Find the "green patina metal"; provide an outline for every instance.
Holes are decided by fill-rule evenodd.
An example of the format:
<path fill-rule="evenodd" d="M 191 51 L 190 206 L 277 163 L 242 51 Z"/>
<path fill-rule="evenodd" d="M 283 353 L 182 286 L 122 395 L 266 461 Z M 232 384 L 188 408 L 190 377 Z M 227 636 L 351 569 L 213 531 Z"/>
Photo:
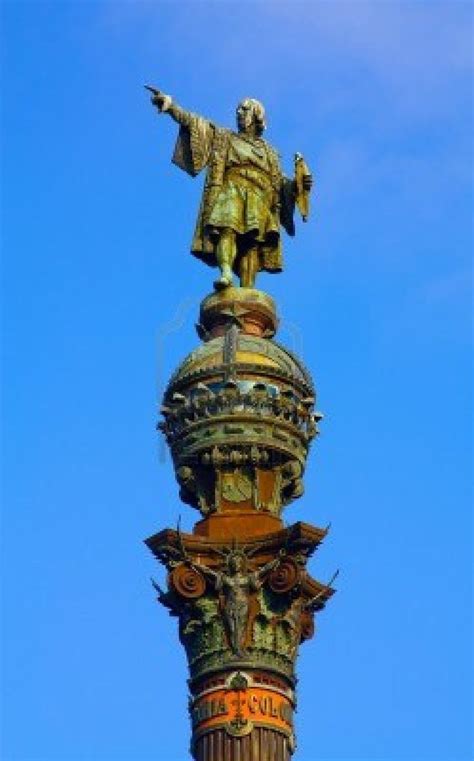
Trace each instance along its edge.
<path fill-rule="evenodd" d="M 233 272 L 239 275 L 242 287 L 253 287 L 258 271 L 280 272 L 283 268 L 280 230 L 282 226 L 291 237 L 295 233 L 294 210 L 297 205 L 305 222 L 309 213 L 307 198 L 312 185 L 312 176 L 300 154 L 295 155 L 295 178 L 288 178 L 283 174 L 278 152 L 262 137 L 266 124 L 264 107 L 258 100 L 247 98 L 239 103 L 236 110 L 237 132 L 217 126 L 210 120 L 181 108 L 171 97 L 154 88 L 149 88 L 152 92 L 152 102 L 160 113 L 166 113 L 181 126 L 172 161 L 181 169 L 193 177 L 206 167 L 207 173 L 197 221 L 190 251 L 207 264 L 220 267 L 220 276 L 215 283 L 216 288 L 222 289 L 231 286 Z"/>
<path fill-rule="evenodd" d="M 179 123 L 180 129 L 173 161 L 193 177 L 205 168 L 207 172 L 191 252 L 204 262 L 219 269 L 214 292 L 203 298 L 196 327 L 201 344 L 187 355 L 171 377 L 162 399 L 160 428 L 170 449 L 181 500 L 199 511 L 202 517 L 190 535 L 168 529 L 146 540 L 149 547 L 168 572 L 166 592 L 154 582 L 160 601 L 178 621 L 179 636 L 187 657 L 191 689 L 190 711 L 193 729 L 192 754 L 202 761 L 240 761 L 245 746 L 245 761 L 260 761 L 260 757 L 288 761 L 295 748 L 292 727 L 296 661 L 300 644 L 314 636 L 314 614 L 322 609 L 335 590 L 309 576 L 307 562 L 328 531 L 300 523 L 285 529 L 282 518 L 284 508 L 303 495 L 306 462 L 322 416 L 316 409 L 316 391 L 310 374 L 296 354 L 274 340 L 279 322 L 272 297 L 253 288 L 257 272 L 282 270 L 281 228 L 294 235 L 293 213 L 296 204 L 305 220 L 309 211 L 310 172 L 300 154 L 295 155 L 295 178 L 284 177 L 276 150 L 262 138 L 266 115 L 260 102 L 247 98 L 237 106 L 237 132 L 216 126 L 213 122 L 183 109 L 161 91 L 151 88 L 153 105 Z M 258 684 L 262 694 L 253 693 L 253 710 L 261 699 L 266 712 L 263 716 L 243 715 L 242 695 Z M 278 714 L 276 699 L 288 694 L 287 713 Z M 233 272 L 239 276 L 241 288 L 232 286 Z M 225 704 L 227 691 L 236 692 L 232 703 Z M 222 718 L 236 704 L 234 715 Z M 238 744 L 251 734 L 248 746 Z M 218 700 L 208 696 L 221 689 Z"/>
<path fill-rule="evenodd" d="M 301 618 L 305 605 L 301 598 L 300 585 L 279 595 L 265 583 L 258 589 L 256 584 L 245 589 L 245 618 L 244 622 L 246 643 L 238 650 L 232 646 L 232 633 L 226 623 L 225 609 L 228 602 L 220 585 L 195 600 L 184 600 L 172 591 L 163 596 L 162 601 L 170 610 L 171 614 L 179 616 L 179 632 L 181 641 L 186 650 L 191 677 L 195 679 L 211 670 L 223 666 L 230 667 L 239 663 L 262 664 L 290 678 L 293 673 L 299 645 L 302 638 Z M 304 568 L 305 560 L 300 557 L 297 562 Z M 288 562 L 288 557 L 284 555 L 281 562 Z M 271 565 L 278 567 L 277 559 Z M 256 571 L 245 572 L 255 576 Z M 236 550 L 241 556 L 243 551 Z M 313 612 L 307 607 L 311 616 Z"/>

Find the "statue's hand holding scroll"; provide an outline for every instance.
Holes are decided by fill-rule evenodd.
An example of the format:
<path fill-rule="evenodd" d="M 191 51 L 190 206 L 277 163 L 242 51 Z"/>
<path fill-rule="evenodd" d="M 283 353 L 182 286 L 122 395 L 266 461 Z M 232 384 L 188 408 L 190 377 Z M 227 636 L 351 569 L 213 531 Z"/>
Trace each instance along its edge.
<path fill-rule="evenodd" d="M 307 221 L 309 214 L 309 199 L 310 193 L 313 183 L 313 177 L 305 161 L 300 153 L 295 153 L 295 178 L 296 202 L 302 216 L 303 221 Z"/>

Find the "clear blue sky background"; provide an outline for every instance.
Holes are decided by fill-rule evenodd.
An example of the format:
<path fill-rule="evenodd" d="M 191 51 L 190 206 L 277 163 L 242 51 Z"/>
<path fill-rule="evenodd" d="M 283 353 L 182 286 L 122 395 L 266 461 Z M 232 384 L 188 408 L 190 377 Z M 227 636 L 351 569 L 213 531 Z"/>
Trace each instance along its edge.
<path fill-rule="evenodd" d="M 469 330 L 471 162 L 470 76 L 472 5 L 460 2 L 66 2 L 17 2 L 3 2 L 3 124 L 5 444 L 3 750 L 4 761 L 183 761 L 188 743 L 186 669 L 174 622 L 155 602 L 148 576 L 163 577 L 140 541 L 162 527 L 175 525 L 180 511 L 187 530 L 198 516 L 179 504 L 170 462 L 154 435 L 157 388 L 197 341 L 193 326 L 199 301 L 211 288 L 213 273 L 187 254 L 202 180 L 192 181 L 169 163 L 176 125 L 153 112 L 141 84 L 152 81 L 190 108 L 232 127 L 236 101 L 247 95 L 262 99 L 268 110 L 268 139 L 280 149 L 288 172 L 294 150 L 302 151 L 318 178 L 313 218 L 285 243 L 286 271 L 279 277 L 263 276 L 259 285 L 278 299 L 282 320 L 280 339 L 300 352 L 315 377 L 325 421 L 307 473 L 305 498 L 288 510 L 286 518 L 334 526 L 310 569 L 321 580 L 340 566 L 339 593 L 319 619 L 318 637 L 303 648 L 300 660 L 299 761 L 358 759 L 465 761 L 472 758 L 469 711 L 471 599 L 469 488 L 470 418 Z"/>

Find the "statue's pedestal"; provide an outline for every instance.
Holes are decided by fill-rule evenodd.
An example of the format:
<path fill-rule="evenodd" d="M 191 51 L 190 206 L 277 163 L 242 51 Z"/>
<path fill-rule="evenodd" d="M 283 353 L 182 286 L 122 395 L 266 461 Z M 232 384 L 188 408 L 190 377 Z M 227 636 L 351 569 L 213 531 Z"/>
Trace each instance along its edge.
<path fill-rule="evenodd" d="M 212 293 L 203 300 L 201 304 L 198 331 L 199 337 L 207 340 L 223 335 L 229 325 L 235 323 L 243 333 L 264 338 L 271 338 L 275 335 L 278 325 L 275 302 L 269 295 L 256 289 L 231 287 Z"/>
<path fill-rule="evenodd" d="M 228 513 L 214 514 L 196 523 L 193 530 L 196 535 L 220 540 L 226 542 L 231 542 L 236 538 L 242 541 L 252 538 L 267 534 L 273 531 L 278 531 L 283 528 L 283 521 L 279 518 L 265 513 L 261 514 L 254 510 L 233 515 Z"/>
<path fill-rule="evenodd" d="M 166 530 L 145 540 L 151 551 L 168 569 L 168 591 L 160 594 L 159 599 L 179 621 L 180 639 L 186 650 L 190 672 L 189 686 L 191 695 L 189 708 L 193 732 L 192 751 L 196 761 L 259 761 L 263 759 L 287 761 L 294 748 L 295 666 L 299 645 L 314 635 L 314 613 L 323 608 L 335 591 L 311 578 L 306 569 L 308 560 L 328 532 L 300 522 L 290 527 L 254 536 L 249 536 L 245 523 L 229 543 L 217 538 Z M 239 576 L 231 563 L 237 555 L 244 559 Z M 270 755 L 262 755 L 262 747 L 274 749 Z M 273 558 L 281 559 L 270 569 Z"/>
<path fill-rule="evenodd" d="M 208 296 L 202 301 L 197 329 L 202 343 L 184 359 L 170 381 L 163 400 L 161 427 L 170 447 L 181 499 L 202 514 L 191 535 L 167 529 L 145 540 L 149 548 L 168 571 L 167 590 L 159 592 L 159 599 L 179 621 L 179 636 L 188 657 L 193 756 L 198 761 L 288 761 L 294 749 L 295 665 L 300 644 L 314 635 L 314 613 L 321 610 L 335 591 L 310 577 L 306 563 L 326 535 L 326 531 L 300 522 L 286 529 L 282 519 L 283 509 L 303 494 L 303 476 L 310 444 L 317 433 L 321 415 L 314 410 L 315 392 L 311 378 L 297 357 L 272 340 L 278 326 L 275 305 L 270 296 L 254 289 L 228 288 Z"/>

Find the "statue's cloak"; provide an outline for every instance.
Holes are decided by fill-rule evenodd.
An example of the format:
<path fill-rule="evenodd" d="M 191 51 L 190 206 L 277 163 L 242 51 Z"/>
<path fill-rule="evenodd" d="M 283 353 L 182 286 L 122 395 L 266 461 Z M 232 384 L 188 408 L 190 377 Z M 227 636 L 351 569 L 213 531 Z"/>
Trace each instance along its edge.
<path fill-rule="evenodd" d="M 216 266 L 216 241 L 215 230 L 208 224 L 217 199 L 220 195 L 224 186 L 230 142 L 234 133 L 229 130 L 218 127 L 203 117 L 187 112 L 186 119 L 181 124 L 172 160 L 181 169 L 194 177 L 207 166 L 207 172 L 198 216 L 191 247 L 192 253 L 211 266 Z M 292 237 L 295 232 L 294 224 L 295 190 L 294 182 L 282 175 L 278 154 L 269 144 L 264 142 L 268 158 L 273 205 L 277 210 L 278 221 Z M 260 269 L 275 272 L 281 271 L 282 267 L 281 245 L 279 232 L 275 231 L 271 239 L 265 241 L 261 247 Z"/>

